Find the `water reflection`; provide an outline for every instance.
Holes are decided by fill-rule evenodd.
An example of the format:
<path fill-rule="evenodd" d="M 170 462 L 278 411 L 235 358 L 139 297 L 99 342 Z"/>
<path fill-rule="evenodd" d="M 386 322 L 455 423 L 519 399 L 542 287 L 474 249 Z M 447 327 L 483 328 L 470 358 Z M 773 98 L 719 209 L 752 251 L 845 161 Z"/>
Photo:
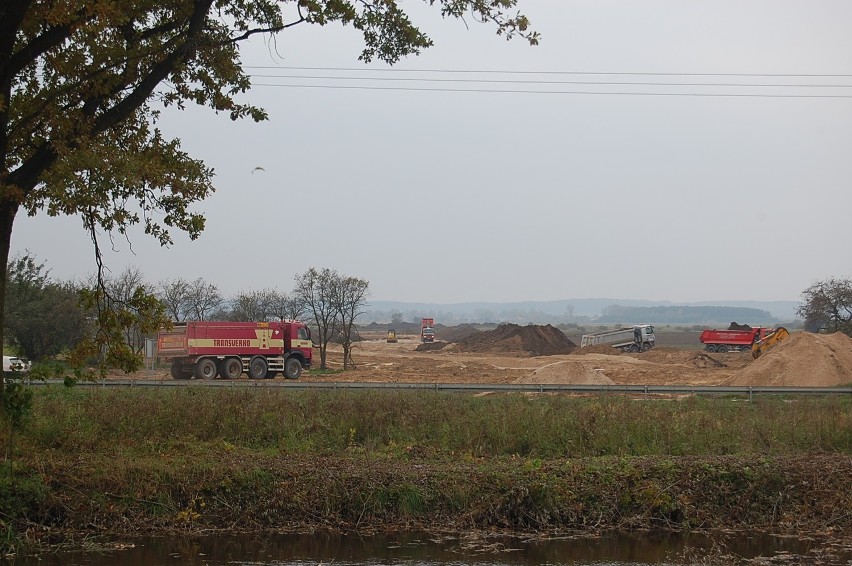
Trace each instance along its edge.
<path fill-rule="evenodd" d="M 361 537 L 352 535 L 275 535 L 267 536 L 233 535 L 204 537 L 127 539 L 118 544 L 128 548 L 95 553 L 77 553 L 41 556 L 37 558 L 18 557 L 9 562 L 15 566 L 84 566 L 155 566 L 164 565 L 187 566 L 332 566 L 362 566 L 385 565 L 408 566 L 505 566 L 522 565 L 539 566 L 557 564 L 576 566 L 638 566 L 682 563 L 683 551 L 706 552 L 715 542 L 706 536 L 663 533 L 614 534 L 601 537 L 527 541 L 511 538 L 486 540 L 463 537 L 442 538 L 426 534 L 414 535 Z M 724 541 L 725 552 L 743 557 L 771 556 L 779 552 L 806 554 L 811 542 L 756 535 L 729 538 Z"/>

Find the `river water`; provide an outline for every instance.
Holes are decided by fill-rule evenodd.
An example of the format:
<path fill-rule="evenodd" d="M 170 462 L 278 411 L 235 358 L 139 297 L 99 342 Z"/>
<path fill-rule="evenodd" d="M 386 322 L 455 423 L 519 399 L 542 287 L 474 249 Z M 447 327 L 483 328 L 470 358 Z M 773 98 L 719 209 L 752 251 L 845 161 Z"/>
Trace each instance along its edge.
<path fill-rule="evenodd" d="M 264 536 L 236 535 L 182 538 L 177 537 L 128 539 L 116 542 L 97 552 L 78 552 L 9 558 L 8 563 L 15 566 L 158 566 L 162 565 L 189 566 L 511 566 L 519 565 L 632 566 L 689 564 L 715 553 L 734 555 L 744 558 L 799 555 L 808 556 L 814 541 L 801 541 L 764 535 L 710 536 L 643 533 L 610 535 L 600 537 L 535 540 L 508 538 L 478 539 L 409 534 L 397 536 L 310 535 L 276 535 Z M 846 560 L 852 556 L 838 557 L 836 562 L 821 555 L 822 564 L 850 564 Z"/>

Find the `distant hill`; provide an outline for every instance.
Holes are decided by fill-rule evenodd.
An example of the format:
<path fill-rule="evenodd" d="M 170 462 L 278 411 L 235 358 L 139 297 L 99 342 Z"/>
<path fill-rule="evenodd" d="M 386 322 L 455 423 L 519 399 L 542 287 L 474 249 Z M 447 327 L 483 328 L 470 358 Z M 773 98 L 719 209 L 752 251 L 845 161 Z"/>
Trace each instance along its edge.
<path fill-rule="evenodd" d="M 595 322 L 606 323 L 648 322 L 659 324 L 664 323 L 675 324 L 724 323 L 734 321 L 746 321 L 753 325 L 769 325 L 780 322 L 767 311 L 759 309 L 744 307 L 706 306 L 670 306 L 636 307 L 612 305 L 605 308 L 603 315 L 595 319 Z"/>
<path fill-rule="evenodd" d="M 437 323 L 448 324 L 497 322 L 509 322 L 521 324 L 608 322 L 610 316 L 628 316 L 611 322 L 636 322 L 692 324 L 741 322 L 751 324 L 768 324 L 795 320 L 798 303 L 794 301 L 712 301 L 697 303 L 676 303 L 669 301 L 658 301 L 593 298 L 589 299 L 570 299 L 554 301 L 531 301 L 504 303 L 486 302 L 457 303 L 453 304 L 396 302 L 392 301 L 371 301 L 365 309 L 365 315 L 359 319 L 365 323 L 373 322 L 386 323 L 391 321 L 395 314 L 407 322 L 419 321 L 420 317 L 434 317 Z M 628 307 L 654 309 L 658 310 L 638 311 L 616 315 L 611 311 L 615 307 L 622 309 Z"/>

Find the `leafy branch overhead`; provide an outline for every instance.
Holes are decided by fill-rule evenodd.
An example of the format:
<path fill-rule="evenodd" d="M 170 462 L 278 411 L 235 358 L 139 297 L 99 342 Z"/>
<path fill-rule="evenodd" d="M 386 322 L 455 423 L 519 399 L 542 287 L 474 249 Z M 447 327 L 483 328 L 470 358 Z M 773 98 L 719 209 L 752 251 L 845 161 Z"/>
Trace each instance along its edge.
<path fill-rule="evenodd" d="M 257 34 L 273 35 L 299 24 L 324 26 L 334 23 L 353 27 L 362 33 L 364 46 L 360 59 L 394 63 L 433 44 L 394 0 L 132 0 L 125 2 L 74 0 L 59 3 L 7 0 L 0 10 L 0 129 L 0 233 L 7 233 L 20 206 L 30 215 L 43 211 L 52 216 L 81 214 L 87 227 L 124 234 L 129 226 L 142 223 L 146 231 L 165 246 L 173 241 L 168 229 L 176 227 L 196 239 L 204 228 L 204 215 L 191 208 L 214 192 L 213 169 L 182 151 L 179 140 L 165 139 L 158 127 L 162 107 L 198 104 L 237 119 L 246 117 L 259 121 L 267 118 L 265 111 L 240 99 L 252 86 L 240 63 L 239 42 Z M 498 34 L 508 37 L 521 36 L 533 44 L 539 41 L 524 15 L 512 12 L 517 0 L 427 0 L 446 17 L 474 20 L 494 25 Z"/>
<path fill-rule="evenodd" d="M 239 42 L 256 34 L 277 34 L 297 24 L 328 25 L 334 23 L 351 26 L 362 32 L 364 47 L 359 59 L 394 63 L 433 44 L 394 0 L 355 1 L 345 0 L 190 0 L 113 2 L 80 0 L 54 4 L 10 0 L 0 12 L 0 121 L 6 136 L 0 142 L 4 166 L 0 201 L 13 206 L 21 203 L 30 215 L 43 209 L 52 215 L 80 213 L 96 227 L 122 232 L 130 225 L 143 222 L 147 231 L 166 245 L 172 241 L 166 227 L 176 227 L 196 238 L 204 227 L 204 216 L 189 209 L 213 192 L 213 171 L 181 150 L 179 140 L 165 140 L 156 125 L 160 117 L 158 108 L 195 103 L 236 118 L 267 119 L 264 110 L 237 99 L 252 86 L 239 58 Z M 444 16 L 490 23 L 506 38 L 521 36 L 533 44 L 539 41 L 524 15 L 511 12 L 517 0 L 429 0 Z"/>

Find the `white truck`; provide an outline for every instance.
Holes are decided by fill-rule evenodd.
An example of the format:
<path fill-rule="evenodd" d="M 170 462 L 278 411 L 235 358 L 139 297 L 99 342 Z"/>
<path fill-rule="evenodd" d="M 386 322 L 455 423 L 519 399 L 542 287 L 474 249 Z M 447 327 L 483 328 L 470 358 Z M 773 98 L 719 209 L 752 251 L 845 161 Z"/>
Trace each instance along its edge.
<path fill-rule="evenodd" d="M 655 346 L 655 341 L 654 326 L 646 324 L 623 328 L 591 334 L 583 334 L 581 340 L 581 348 L 584 347 L 598 345 L 606 345 L 611 346 L 623 351 L 632 352 L 648 351 Z"/>
<path fill-rule="evenodd" d="M 7 356 L 3 355 L 3 372 L 28 372 L 31 366 L 30 362 L 26 361 L 14 356 Z"/>

